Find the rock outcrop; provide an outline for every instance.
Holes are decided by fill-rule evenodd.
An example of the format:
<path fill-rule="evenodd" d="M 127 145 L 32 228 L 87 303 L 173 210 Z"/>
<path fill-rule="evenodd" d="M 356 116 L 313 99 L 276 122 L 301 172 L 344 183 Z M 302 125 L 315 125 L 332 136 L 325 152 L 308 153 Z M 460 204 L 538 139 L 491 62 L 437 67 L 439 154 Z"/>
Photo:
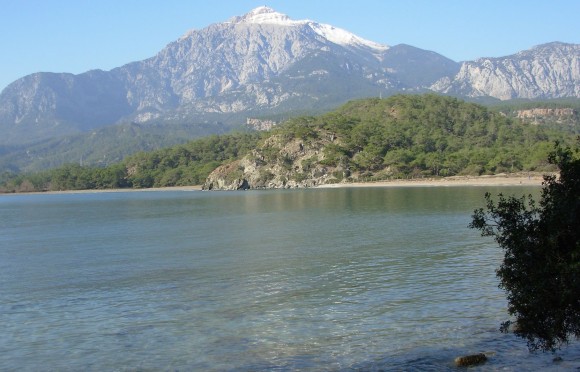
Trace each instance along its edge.
<path fill-rule="evenodd" d="M 278 124 L 276 121 L 263 119 L 251 118 L 247 118 L 246 122 L 246 126 L 254 130 L 261 131 L 266 131 L 270 130 Z"/>
<path fill-rule="evenodd" d="M 281 135 L 275 135 L 270 137 L 260 146 L 240 160 L 219 167 L 210 174 L 203 186 L 203 190 L 225 190 L 298 188 L 313 187 L 326 184 L 340 183 L 351 176 L 350 171 L 340 166 L 334 166 L 324 165 L 325 153 L 324 149 L 327 145 L 338 142 L 335 136 L 329 133 L 322 132 L 314 138 L 296 138 L 288 140 Z"/>
<path fill-rule="evenodd" d="M 519 110 L 516 112 L 516 116 L 521 119 L 533 118 L 540 117 L 554 117 L 559 118 L 572 116 L 576 114 L 575 110 L 571 108 L 534 108 L 532 109 Z"/>

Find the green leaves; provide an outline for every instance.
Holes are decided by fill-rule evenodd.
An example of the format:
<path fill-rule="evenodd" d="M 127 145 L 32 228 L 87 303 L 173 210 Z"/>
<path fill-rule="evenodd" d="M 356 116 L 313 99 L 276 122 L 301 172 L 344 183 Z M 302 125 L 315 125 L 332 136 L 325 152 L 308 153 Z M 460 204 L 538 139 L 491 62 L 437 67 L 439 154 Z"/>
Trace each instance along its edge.
<path fill-rule="evenodd" d="M 579 149 L 562 148 L 557 143 L 548 160 L 560 169 L 560 177 L 546 176 L 539 207 L 531 196 L 517 198 L 498 195 L 497 204 L 488 192 L 485 196 L 487 207 L 475 210 L 469 227 L 480 230 L 483 236 L 492 236 L 504 251 L 504 259 L 497 273 L 500 280 L 500 287 L 507 292 L 509 314 L 515 317 L 516 334 L 527 339 L 530 350 L 553 350 L 568 342 L 570 336 L 580 337 L 580 162 Z M 508 320 L 501 326 L 505 332 L 513 322 Z"/>

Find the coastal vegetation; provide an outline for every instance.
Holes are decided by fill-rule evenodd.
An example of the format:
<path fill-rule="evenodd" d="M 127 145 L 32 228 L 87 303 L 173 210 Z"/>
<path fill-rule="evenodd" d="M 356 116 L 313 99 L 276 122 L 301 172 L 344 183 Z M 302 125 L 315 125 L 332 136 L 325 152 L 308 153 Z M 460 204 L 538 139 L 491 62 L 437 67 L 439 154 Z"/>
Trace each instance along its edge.
<path fill-rule="evenodd" d="M 210 172 L 223 162 L 234 159 L 246 152 L 255 145 L 262 133 L 256 132 L 251 133 L 237 133 L 219 136 L 215 135 L 192 141 L 184 144 L 149 152 L 140 152 L 128 157 L 121 162 L 104 167 L 82 166 L 78 164 L 67 164 L 57 168 L 31 174 L 11 175 L 3 175 L 6 179 L 0 189 L 5 192 L 26 192 L 94 189 L 133 188 L 145 188 L 190 185 L 196 185 L 202 183 Z"/>
<path fill-rule="evenodd" d="M 549 155 L 549 162 L 559 168 L 559 177 L 545 176 L 544 187 L 538 205 L 532 197 L 504 197 L 501 193 L 496 204 L 490 194 L 486 194 L 487 206 L 474 211 L 470 227 L 481 230 L 483 236 L 492 236 L 505 253 L 504 260 L 497 272 L 501 286 L 507 293 L 509 314 L 515 318 L 502 324 L 502 330 L 506 331 L 513 327 L 516 334 L 526 339 L 531 350 L 553 351 L 573 338 L 580 338 L 580 301 L 578 295 L 580 288 L 580 146 L 574 149 L 558 147 Z"/>
<path fill-rule="evenodd" d="M 270 180 L 283 178 L 279 171 L 284 170 L 286 179 L 301 182 L 324 174 L 325 180 L 332 183 L 399 178 L 426 177 L 441 177 L 457 175 L 482 175 L 524 171 L 553 171 L 556 167 L 548 162 L 548 155 L 555 140 L 567 145 L 573 142 L 574 133 L 552 127 L 529 124 L 496 110 L 450 97 L 428 94 L 424 95 L 398 95 L 383 99 L 375 98 L 352 101 L 332 112 L 318 116 L 304 116 L 290 119 L 267 132 L 257 132 L 216 135 L 155 151 L 137 153 L 117 163 L 104 167 L 92 167 L 70 164 L 46 171 L 30 174 L 0 174 L 3 192 L 15 192 L 80 189 L 141 188 L 202 184 L 214 169 L 244 159 L 254 161 L 264 186 Z M 243 168 L 229 166 L 230 172 L 223 176 L 230 180 L 245 176 Z M 309 158 L 293 156 L 298 151 L 305 153 L 306 149 L 313 149 Z"/>

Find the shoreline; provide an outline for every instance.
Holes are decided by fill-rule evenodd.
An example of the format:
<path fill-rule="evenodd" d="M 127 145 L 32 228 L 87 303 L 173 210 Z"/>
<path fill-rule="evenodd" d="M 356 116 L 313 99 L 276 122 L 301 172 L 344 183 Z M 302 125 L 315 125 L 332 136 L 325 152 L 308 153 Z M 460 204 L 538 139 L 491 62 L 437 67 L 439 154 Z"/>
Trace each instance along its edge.
<path fill-rule="evenodd" d="M 454 176 L 442 178 L 407 179 L 361 182 L 329 184 L 320 185 L 312 188 L 349 188 L 358 187 L 362 188 L 369 187 L 445 187 L 470 186 L 541 186 L 543 181 L 543 174 L 538 173 L 528 174 L 506 174 L 475 176 Z M 106 189 L 71 190 L 36 192 L 0 193 L 0 196 L 5 195 L 36 195 L 69 194 L 110 193 L 133 192 L 146 192 L 150 191 L 157 192 L 184 191 L 202 191 L 202 185 L 195 185 L 193 186 L 180 186 L 136 189 L 130 188 Z"/>
<path fill-rule="evenodd" d="M 144 192 L 151 192 L 149 191 L 158 192 L 181 191 L 201 191 L 202 187 L 201 185 L 195 185 L 193 186 L 179 186 L 165 187 L 143 188 L 125 188 L 103 189 L 95 189 L 73 190 L 51 191 L 20 192 L 4 193 L 0 193 L 0 196 L 17 195 L 36 195 L 81 194 L 103 193 Z"/>
<path fill-rule="evenodd" d="M 467 186 L 541 186 L 543 181 L 543 174 L 535 173 L 530 175 L 516 174 L 504 174 L 476 176 L 454 176 L 442 178 L 408 179 L 387 180 L 383 181 L 359 182 L 334 184 L 330 184 L 317 186 L 317 188 L 332 188 L 355 187 L 444 187 Z"/>

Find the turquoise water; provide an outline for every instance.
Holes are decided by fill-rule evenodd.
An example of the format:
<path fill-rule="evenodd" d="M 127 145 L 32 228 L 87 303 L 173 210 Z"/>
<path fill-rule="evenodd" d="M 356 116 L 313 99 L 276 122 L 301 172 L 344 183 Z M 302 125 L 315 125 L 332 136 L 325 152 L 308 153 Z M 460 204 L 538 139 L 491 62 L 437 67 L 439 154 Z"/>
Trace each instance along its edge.
<path fill-rule="evenodd" d="M 490 241 L 467 227 L 473 209 L 483 205 L 484 191 L 522 194 L 539 192 L 537 188 L 419 188 L 370 188 L 232 192 L 159 192 L 0 196 L 0 215 L 0 371 L 72 370 L 335 371 L 366 370 L 452 370 L 455 356 L 486 351 L 493 356 L 480 370 L 558 370 L 580 366 L 577 345 L 559 353 L 564 361 L 555 365 L 552 354 L 528 354 L 524 341 L 498 332 L 499 323 L 507 319 L 505 296 L 497 287 L 496 271 L 502 252 Z"/>

